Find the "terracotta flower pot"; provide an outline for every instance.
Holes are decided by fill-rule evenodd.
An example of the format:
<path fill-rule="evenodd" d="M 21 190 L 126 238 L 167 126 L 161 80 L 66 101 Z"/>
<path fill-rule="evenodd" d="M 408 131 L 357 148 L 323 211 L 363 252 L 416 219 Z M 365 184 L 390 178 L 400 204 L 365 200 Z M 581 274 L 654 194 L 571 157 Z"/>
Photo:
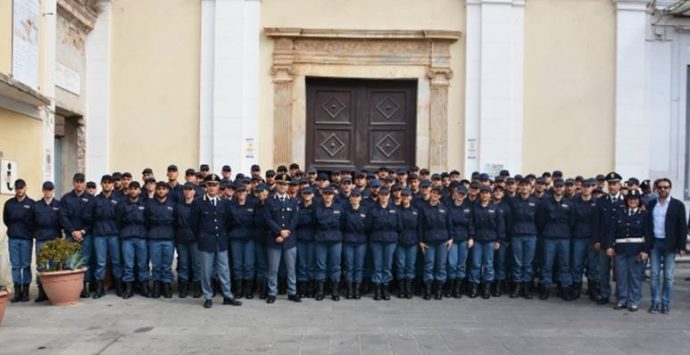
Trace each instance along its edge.
<path fill-rule="evenodd" d="M 75 270 L 71 270 L 48 272 L 42 272 L 38 274 L 45 292 L 48 297 L 50 304 L 55 305 L 69 305 L 78 303 L 80 299 L 80 294 L 83 286 L 84 276 L 86 268 Z"/>
<path fill-rule="evenodd" d="M 7 299 L 9 298 L 9 295 L 7 291 L 0 291 L 0 324 L 2 324 L 2 321 L 4 316 Z"/>

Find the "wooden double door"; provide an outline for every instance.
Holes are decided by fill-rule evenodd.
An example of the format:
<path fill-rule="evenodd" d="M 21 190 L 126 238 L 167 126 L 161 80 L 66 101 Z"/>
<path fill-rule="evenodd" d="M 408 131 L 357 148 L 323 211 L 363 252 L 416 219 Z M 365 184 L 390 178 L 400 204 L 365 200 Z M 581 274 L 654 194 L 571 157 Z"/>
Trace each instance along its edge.
<path fill-rule="evenodd" d="M 307 119 L 306 160 L 307 166 L 313 166 L 320 170 L 346 169 L 357 170 L 365 169 L 372 170 L 382 166 L 393 168 L 407 168 L 415 165 L 416 129 L 416 112 L 417 80 L 378 80 L 307 78 Z"/>

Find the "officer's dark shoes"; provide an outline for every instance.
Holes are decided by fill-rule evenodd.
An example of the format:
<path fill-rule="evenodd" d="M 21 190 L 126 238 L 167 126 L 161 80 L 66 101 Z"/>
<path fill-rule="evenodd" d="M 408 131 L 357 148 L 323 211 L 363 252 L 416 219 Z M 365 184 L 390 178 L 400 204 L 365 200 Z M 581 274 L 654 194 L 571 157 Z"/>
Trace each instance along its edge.
<path fill-rule="evenodd" d="M 659 313 L 659 306 L 655 304 L 651 304 L 648 310 L 648 313 L 652 314 L 656 314 Z"/>
<path fill-rule="evenodd" d="M 276 299 L 276 297 L 274 296 L 269 296 L 271 295 L 267 296 L 266 301 L 267 304 L 271 304 L 275 303 Z"/>
<path fill-rule="evenodd" d="M 605 305 L 609 303 L 609 298 L 603 297 L 599 297 L 597 301 L 597 304 L 600 305 Z"/>
<path fill-rule="evenodd" d="M 669 306 L 665 305 L 662 305 L 661 308 L 660 313 L 663 314 L 669 314 L 670 312 Z"/>
<path fill-rule="evenodd" d="M 305 294 L 306 287 L 305 282 L 300 281 L 298 282 L 297 283 L 297 293 L 301 296 L 303 297 Z"/>
<path fill-rule="evenodd" d="M 193 286 L 192 297 L 195 298 L 201 298 L 202 294 L 201 282 L 193 282 Z"/>
<path fill-rule="evenodd" d="M 402 279 L 399 279 L 397 282 L 398 288 L 397 293 L 397 297 L 399 298 L 403 298 L 405 297 L 405 293 L 406 285 L 405 283 L 406 281 Z"/>
<path fill-rule="evenodd" d="M 148 282 L 144 281 L 139 284 L 139 293 L 141 296 L 146 298 L 150 297 L 150 291 Z"/>
<path fill-rule="evenodd" d="M 444 285 L 443 290 L 443 297 L 444 297 L 448 298 L 452 296 L 452 292 L 455 286 L 456 280 L 452 279 Z"/>
<path fill-rule="evenodd" d="M 357 299 L 357 300 L 361 298 L 360 291 L 360 286 L 362 286 L 358 283 L 354 283 L 353 286 L 353 291 L 354 291 L 353 295 L 353 299 Z"/>
<path fill-rule="evenodd" d="M 132 297 L 133 293 L 132 287 L 132 283 L 130 282 L 125 282 L 125 288 L 122 294 L 122 298 L 125 299 Z"/>
<path fill-rule="evenodd" d="M 490 288 L 488 284 L 484 283 L 482 283 L 481 288 L 481 297 L 484 299 L 489 299 L 491 296 Z"/>
<path fill-rule="evenodd" d="M 183 279 L 178 279 L 178 294 L 179 298 L 186 298 L 188 295 L 188 289 L 189 285 L 187 281 Z"/>
<path fill-rule="evenodd" d="M 266 284 L 264 280 L 260 280 L 259 283 L 258 288 L 259 298 L 262 299 L 266 299 L 267 297 L 267 295 Z"/>
<path fill-rule="evenodd" d="M 490 295 L 494 297 L 499 297 L 500 295 L 499 291 L 498 290 L 498 282 L 496 281 L 492 283 L 491 282 L 490 291 Z"/>
<path fill-rule="evenodd" d="M 571 301 L 571 292 L 572 294 L 571 287 L 569 286 L 562 286 L 560 290 L 560 298 L 565 301 Z"/>
<path fill-rule="evenodd" d="M 234 283 L 235 298 L 241 299 L 243 296 L 244 291 L 243 288 L 242 281 L 240 280 L 236 280 Z"/>
<path fill-rule="evenodd" d="M 628 308 L 629 311 L 632 312 L 637 312 L 639 308 L 639 306 L 637 305 L 630 305 Z"/>
<path fill-rule="evenodd" d="M 339 289 L 339 283 L 337 282 L 332 282 L 331 285 L 331 299 L 334 301 L 338 301 L 340 300 Z"/>
<path fill-rule="evenodd" d="M 224 297 L 223 301 L 223 305 L 239 306 L 243 305 L 241 304 L 243 303 L 235 298 L 232 298 Z"/>
<path fill-rule="evenodd" d="M 97 299 L 102 298 L 105 292 L 104 285 L 103 281 L 97 281 L 95 291 L 93 295 L 93 299 Z"/>
<path fill-rule="evenodd" d="M 463 292 L 464 280 L 460 279 L 456 280 L 455 279 L 454 286 L 452 292 L 452 297 L 455 298 L 461 298 Z"/>
<path fill-rule="evenodd" d="M 390 300 L 389 284 L 388 283 L 384 283 L 382 286 L 381 296 L 383 300 L 388 301 Z"/>
<path fill-rule="evenodd" d="M 353 283 L 349 282 L 347 282 L 346 296 L 344 297 L 347 299 L 352 299 L 353 297 Z"/>
<path fill-rule="evenodd" d="M 621 303 L 617 304 L 612 308 L 615 310 L 622 310 L 627 308 L 627 305 L 625 304 L 619 304 Z"/>
<path fill-rule="evenodd" d="M 171 283 L 163 283 L 163 294 L 164 298 L 172 298 L 172 288 Z"/>
<path fill-rule="evenodd" d="M 323 281 L 319 281 L 318 283 L 317 281 L 317 286 L 315 298 L 316 301 L 321 301 L 323 300 L 325 296 L 324 291 L 324 283 Z"/>
<path fill-rule="evenodd" d="M 549 297 L 549 291 L 550 293 L 549 287 L 545 286 L 541 286 L 540 290 L 540 294 L 539 296 L 540 300 L 547 300 Z"/>
<path fill-rule="evenodd" d="M 375 284 L 374 287 L 374 300 L 377 301 L 381 300 L 381 292 L 382 294 L 381 285 L 379 284 Z"/>
<path fill-rule="evenodd" d="M 412 299 L 414 294 L 413 285 L 413 280 L 409 279 L 407 280 L 405 280 L 405 285 L 406 289 L 405 290 L 405 298 L 408 299 Z"/>
<path fill-rule="evenodd" d="M 253 280 L 245 280 L 244 295 L 246 299 L 253 299 L 254 297 L 254 285 Z"/>
<path fill-rule="evenodd" d="M 430 300 L 431 298 L 432 288 L 432 284 L 430 283 L 425 283 L 424 288 L 423 300 Z"/>
<path fill-rule="evenodd" d="M 582 283 L 574 283 L 572 287 L 571 300 L 576 300 L 580 298 L 581 297 L 582 289 Z"/>
<path fill-rule="evenodd" d="M 120 279 L 113 279 L 113 285 L 116 292 L 117 297 L 121 297 L 123 292 L 123 287 L 122 283 Z"/>
<path fill-rule="evenodd" d="M 526 282 L 522 284 L 522 297 L 526 299 L 531 299 L 533 298 L 532 293 L 532 283 L 528 282 Z"/>
<path fill-rule="evenodd" d="M 302 302 L 302 297 L 298 294 L 294 294 L 296 295 L 288 295 L 288 300 L 289 300 L 293 302 L 300 303 Z"/>
<path fill-rule="evenodd" d="M 477 284 L 473 282 L 470 282 L 469 289 L 469 297 L 471 298 L 475 298 L 477 297 L 479 293 Z"/>
<path fill-rule="evenodd" d="M 161 294 L 161 283 L 158 281 L 154 281 L 152 286 L 151 295 L 152 298 L 160 298 Z"/>
<path fill-rule="evenodd" d="M 509 297 L 512 299 L 517 298 L 521 296 L 523 292 L 522 287 L 523 289 L 523 285 L 521 283 L 517 283 L 514 288 Z"/>
<path fill-rule="evenodd" d="M 443 289 L 444 283 L 439 281 L 440 282 L 436 282 L 436 285 L 434 293 L 434 299 L 437 300 L 441 300 L 443 296 Z"/>
<path fill-rule="evenodd" d="M 37 303 L 43 302 L 48 300 L 48 298 L 43 289 L 41 285 L 39 285 L 38 288 L 38 295 L 34 302 Z"/>
<path fill-rule="evenodd" d="M 82 290 L 80 294 L 80 298 L 87 298 L 91 296 L 90 292 L 89 291 L 89 286 L 88 282 L 85 282 L 84 281 Z"/>
<path fill-rule="evenodd" d="M 206 299 L 205 301 L 204 299 L 203 307 L 207 309 L 211 308 L 213 304 L 212 299 Z"/>

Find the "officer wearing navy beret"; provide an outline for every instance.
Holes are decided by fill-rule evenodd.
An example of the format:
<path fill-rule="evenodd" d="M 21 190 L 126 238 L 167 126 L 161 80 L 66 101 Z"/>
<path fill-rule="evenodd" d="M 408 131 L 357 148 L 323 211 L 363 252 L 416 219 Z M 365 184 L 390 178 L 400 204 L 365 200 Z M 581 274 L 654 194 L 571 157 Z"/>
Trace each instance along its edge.
<path fill-rule="evenodd" d="M 211 284 L 211 280 L 214 270 L 219 279 L 220 285 L 224 299 L 222 304 L 240 306 L 241 302 L 237 300 L 231 290 L 231 282 L 227 250 L 228 244 L 228 234 L 227 227 L 229 209 L 227 200 L 222 199 L 219 195 L 220 178 L 215 174 L 209 174 L 205 180 L 207 191 L 201 198 L 193 200 L 191 216 L 191 225 L 198 242 L 200 254 L 202 289 L 204 300 L 204 308 L 211 308 L 213 304 L 212 299 L 214 294 Z"/>
<path fill-rule="evenodd" d="M 297 239 L 295 233 L 299 218 L 299 209 L 297 200 L 287 195 L 289 177 L 285 174 L 281 174 L 276 177 L 276 191 L 273 197 L 268 199 L 262 211 L 269 231 L 266 241 L 268 262 L 268 292 L 267 303 L 271 304 L 275 302 L 278 289 L 278 271 L 281 261 L 284 263 L 287 275 L 288 285 L 288 299 L 295 302 L 301 302 L 301 297 L 297 294 L 296 283 L 296 275 Z"/>

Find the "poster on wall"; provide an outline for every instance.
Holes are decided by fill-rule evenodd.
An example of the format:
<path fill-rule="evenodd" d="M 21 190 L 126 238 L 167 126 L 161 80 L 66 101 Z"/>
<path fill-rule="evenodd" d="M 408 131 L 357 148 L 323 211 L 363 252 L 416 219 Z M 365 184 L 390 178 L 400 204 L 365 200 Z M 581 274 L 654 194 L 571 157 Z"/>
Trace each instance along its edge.
<path fill-rule="evenodd" d="M 2 159 L 0 162 L 0 194 L 14 194 L 14 183 L 19 175 L 18 168 L 16 161 Z"/>
<path fill-rule="evenodd" d="M 40 9 L 39 0 L 13 0 L 13 27 L 12 58 L 12 72 L 13 78 L 27 85 L 32 88 L 37 89 L 38 84 L 39 64 L 39 45 L 38 47 L 39 13 Z"/>

